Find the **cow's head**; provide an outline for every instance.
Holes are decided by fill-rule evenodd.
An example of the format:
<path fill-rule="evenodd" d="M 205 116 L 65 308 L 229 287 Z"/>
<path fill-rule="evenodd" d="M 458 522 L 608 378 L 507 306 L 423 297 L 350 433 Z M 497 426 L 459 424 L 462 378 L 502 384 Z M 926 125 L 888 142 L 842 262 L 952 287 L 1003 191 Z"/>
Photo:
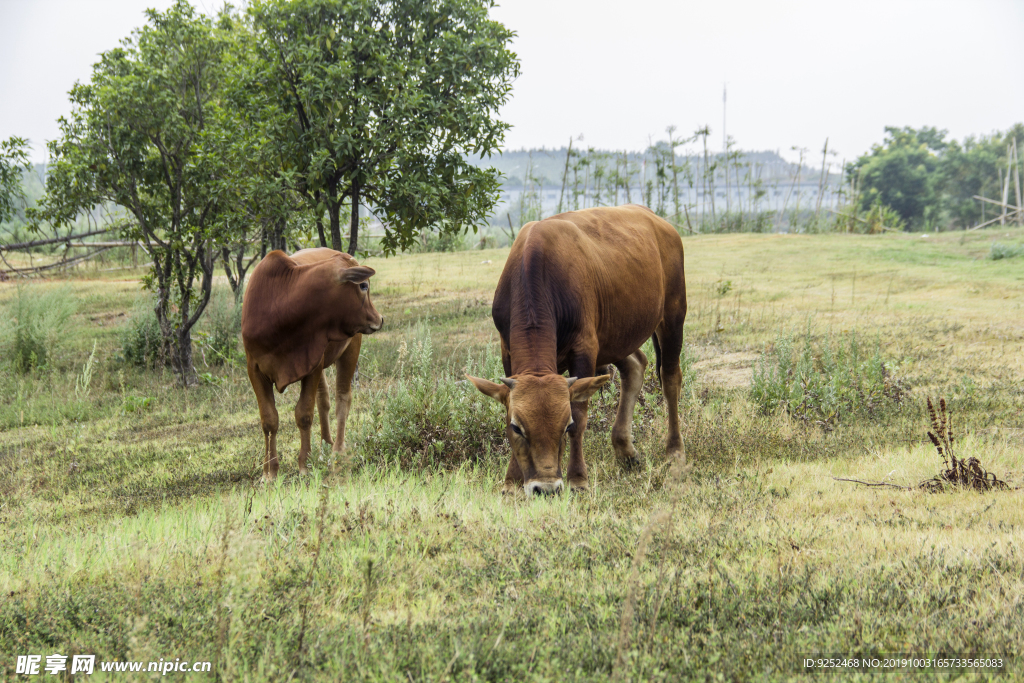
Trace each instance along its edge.
<path fill-rule="evenodd" d="M 343 318 L 351 329 L 344 330 L 346 334 L 371 334 L 382 328 L 383 318 L 376 310 L 370 298 L 369 278 L 375 274 L 375 270 L 366 266 L 352 266 L 341 268 L 338 273 L 340 289 L 337 293 L 339 306 L 345 310 Z"/>
<path fill-rule="evenodd" d="M 524 476 L 524 485 L 527 495 L 558 492 L 563 488 L 561 464 L 566 435 L 574 429 L 571 413 L 570 402 L 585 400 L 610 379 L 609 375 L 579 379 L 550 374 L 541 376 L 521 375 L 501 379 L 498 383 L 470 376 L 466 376 L 481 392 L 503 404 L 506 409 L 506 431 L 513 453 Z"/>

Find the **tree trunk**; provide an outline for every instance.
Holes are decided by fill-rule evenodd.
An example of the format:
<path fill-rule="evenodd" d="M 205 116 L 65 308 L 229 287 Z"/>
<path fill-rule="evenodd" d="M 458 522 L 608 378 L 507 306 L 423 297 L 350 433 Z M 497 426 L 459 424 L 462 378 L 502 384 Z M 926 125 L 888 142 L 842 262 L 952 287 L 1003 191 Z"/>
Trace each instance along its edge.
<path fill-rule="evenodd" d="M 359 188 L 358 181 L 354 180 L 352 185 L 351 196 L 351 211 L 350 234 L 350 239 L 348 251 L 350 255 L 355 256 L 358 246 L 359 212 Z"/>
<path fill-rule="evenodd" d="M 327 203 L 330 222 L 331 240 L 331 248 L 336 251 L 342 251 L 342 240 L 340 230 L 340 220 L 341 198 L 337 196 L 337 187 L 331 187 L 328 191 L 328 199 Z"/>
<path fill-rule="evenodd" d="M 322 215 L 318 215 L 316 219 L 316 224 L 319 238 L 319 242 L 321 247 L 327 247 L 327 243 L 323 224 Z"/>
<path fill-rule="evenodd" d="M 194 367 L 191 337 L 191 328 L 182 327 L 177 331 L 172 360 L 172 367 L 175 373 L 178 374 L 181 385 L 185 387 L 193 386 L 198 383 L 198 376 Z"/>
<path fill-rule="evenodd" d="M 184 387 L 193 386 L 198 383 L 198 376 L 194 366 L 191 336 L 191 330 L 202 315 L 209 301 L 212 290 L 214 255 L 207 244 L 197 247 L 195 257 L 187 257 L 188 267 L 182 286 L 182 294 L 179 306 L 180 321 L 175 333 L 175 341 L 172 358 L 172 368 L 179 376 L 179 380 Z M 200 294 L 195 311 L 191 312 L 191 291 L 197 265 L 202 274 Z"/>

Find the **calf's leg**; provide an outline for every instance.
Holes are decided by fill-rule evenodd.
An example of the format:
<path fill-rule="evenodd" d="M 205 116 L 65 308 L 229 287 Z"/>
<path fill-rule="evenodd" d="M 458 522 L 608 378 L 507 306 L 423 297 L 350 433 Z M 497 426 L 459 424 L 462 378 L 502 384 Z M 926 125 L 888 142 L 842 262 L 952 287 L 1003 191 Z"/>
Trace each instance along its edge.
<path fill-rule="evenodd" d="M 339 454 L 344 452 L 346 423 L 350 411 L 352 400 L 352 382 L 358 362 L 362 338 L 362 334 L 357 334 L 351 340 L 346 349 L 335 363 L 336 375 L 337 433 L 333 448 L 334 453 Z"/>
<path fill-rule="evenodd" d="M 300 395 L 295 408 L 295 420 L 300 433 L 301 444 L 298 460 L 300 474 L 308 474 L 306 463 L 311 449 L 311 428 L 313 420 L 313 414 L 319 382 L 322 375 L 322 363 L 309 374 L 302 378 Z"/>
<path fill-rule="evenodd" d="M 265 447 L 263 465 L 263 477 L 265 481 L 275 479 L 278 470 L 279 462 L 276 444 L 276 438 L 279 426 L 279 419 L 273 392 L 273 384 L 251 361 L 247 366 L 247 370 L 250 381 L 257 399 L 261 426 L 265 439 Z"/>
<path fill-rule="evenodd" d="M 333 437 L 331 433 L 329 416 L 330 410 L 330 399 L 324 372 L 321 371 L 318 384 L 316 403 L 320 427 L 321 440 L 329 444 L 334 444 Z"/>

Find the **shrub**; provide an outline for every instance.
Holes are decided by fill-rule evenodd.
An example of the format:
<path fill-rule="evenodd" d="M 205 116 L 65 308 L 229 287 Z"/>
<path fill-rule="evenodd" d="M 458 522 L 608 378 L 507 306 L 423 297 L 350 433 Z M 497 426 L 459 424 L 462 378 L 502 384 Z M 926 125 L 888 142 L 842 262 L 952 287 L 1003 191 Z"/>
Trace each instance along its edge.
<path fill-rule="evenodd" d="M 998 243 L 992 243 L 989 258 L 992 260 L 997 260 L 1009 258 L 1014 258 L 1024 256 L 1024 245 L 1010 245 Z"/>
<path fill-rule="evenodd" d="M 239 342 L 241 327 L 241 302 L 235 302 L 232 292 L 222 289 L 213 293 L 205 311 L 206 325 L 207 329 L 196 333 L 196 338 L 204 363 L 208 365 L 220 365 L 238 360 L 239 356 Z"/>
<path fill-rule="evenodd" d="M 895 376 L 899 365 L 883 359 L 879 346 L 869 355 L 858 340 L 855 333 L 834 339 L 830 336 L 818 344 L 814 344 L 808 330 L 802 351 L 798 353 L 792 338 L 786 335 L 777 338 L 771 349 L 764 352 L 753 372 L 751 394 L 753 400 L 764 413 L 771 413 L 783 408 L 793 416 L 829 427 L 847 414 L 873 414 L 884 406 L 900 408 L 909 389 L 908 384 Z"/>
<path fill-rule="evenodd" d="M 456 368 L 450 363 L 440 372 L 433 362 L 433 344 L 428 327 L 421 324 L 413 328 L 410 338 L 399 346 L 398 379 L 368 392 L 370 432 L 359 440 L 364 464 L 395 465 L 404 468 L 427 466 L 453 468 L 465 462 L 475 462 L 504 447 L 505 420 L 501 408 L 481 395 L 462 375 L 466 372 L 492 378 L 503 376 L 500 359 L 488 350 L 477 363 L 470 356 L 464 368 Z"/>
<path fill-rule="evenodd" d="M 134 306 L 129 319 L 121 329 L 120 338 L 123 360 L 132 365 L 143 367 L 153 367 L 167 357 L 164 352 L 162 335 L 155 312 L 152 298 L 148 296 L 138 298 Z"/>
<path fill-rule="evenodd" d="M 53 360 L 54 354 L 63 339 L 67 323 L 77 306 L 70 287 L 65 286 L 55 290 L 40 292 L 36 290 L 29 292 L 27 286 L 19 286 L 5 318 L 7 323 L 2 335 L 2 340 L 14 367 L 25 373 L 36 367 L 44 367 Z"/>

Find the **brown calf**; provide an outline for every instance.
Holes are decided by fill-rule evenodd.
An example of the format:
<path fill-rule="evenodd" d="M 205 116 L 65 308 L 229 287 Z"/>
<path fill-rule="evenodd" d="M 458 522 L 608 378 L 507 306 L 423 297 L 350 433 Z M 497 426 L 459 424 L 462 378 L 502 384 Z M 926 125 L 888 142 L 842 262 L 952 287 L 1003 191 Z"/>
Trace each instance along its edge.
<path fill-rule="evenodd" d="M 301 380 L 301 388 L 295 411 L 296 423 L 300 431 L 301 445 L 298 460 L 301 473 L 307 473 L 306 460 L 310 450 L 310 435 L 315 401 L 319 413 L 321 436 L 339 454 L 344 448 L 345 425 L 351 404 L 351 384 L 364 334 L 371 334 L 381 328 L 383 321 L 370 300 L 368 279 L 376 272 L 371 268 L 360 265 L 349 255 L 326 248 L 300 250 L 290 257 L 281 251 L 272 251 L 254 269 L 245 295 L 242 312 L 242 337 L 247 359 L 248 374 L 258 401 L 261 425 L 265 438 L 264 479 L 276 478 L 279 465 L 276 442 L 279 423 L 273 388 L 281 392 L 291 383 Z M 333 363 L 337 366 L 337 439 L 331 439 L 329 423 L 330 401 L 322 370 Z"/>

